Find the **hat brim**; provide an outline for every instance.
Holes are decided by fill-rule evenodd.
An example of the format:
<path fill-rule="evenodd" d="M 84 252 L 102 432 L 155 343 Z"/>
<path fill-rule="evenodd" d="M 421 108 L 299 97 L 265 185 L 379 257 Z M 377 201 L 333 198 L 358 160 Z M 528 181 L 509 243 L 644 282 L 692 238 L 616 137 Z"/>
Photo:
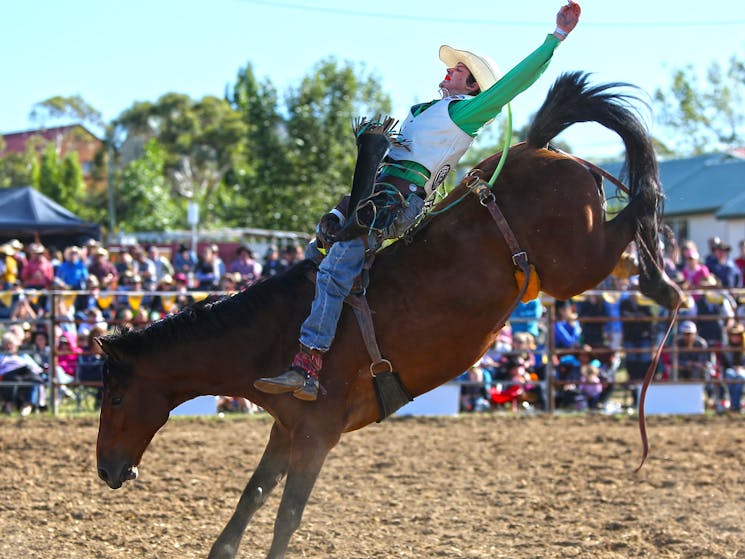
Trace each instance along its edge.
<path fill-rule="evenodd" d="M 469 51 L 455 49 L 447 45 L 442 45 L 439 50 L 439 58 L 448 67 L 455 67 L 459 62 L 465 65 L 469 70 L 478 84 L 481 91 L 488 89 L 498 81 L 501 76 L 501 72 L 498 66 L 491 58 L 479 56 Z"/>

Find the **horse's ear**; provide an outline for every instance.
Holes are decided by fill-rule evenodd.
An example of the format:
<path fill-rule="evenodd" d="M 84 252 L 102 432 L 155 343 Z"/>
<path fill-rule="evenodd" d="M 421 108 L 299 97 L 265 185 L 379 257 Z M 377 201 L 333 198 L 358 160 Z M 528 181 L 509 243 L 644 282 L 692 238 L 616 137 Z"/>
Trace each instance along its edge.
<path fill-rule="evenodd" d="M 120 360 L 117 352 L 107 337 L 95 337 L 94 340 L 101 348 L 104 353 L 111 358 L 116 361 Z"/>

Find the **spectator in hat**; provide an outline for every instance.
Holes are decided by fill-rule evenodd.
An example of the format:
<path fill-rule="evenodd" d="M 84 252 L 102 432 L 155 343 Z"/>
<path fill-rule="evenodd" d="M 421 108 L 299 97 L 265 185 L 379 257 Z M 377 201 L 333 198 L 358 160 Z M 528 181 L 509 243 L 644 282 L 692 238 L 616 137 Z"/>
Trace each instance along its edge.
<path fill-rule="evenodd" d="M 679 328 L 679 336 L 677 340 L 678 356 L 678 380 L 703 380 L 710 374 L 713 364 L 712 355 L 708 350 L 708 344 L 702 337 L 698 336 L 696 324 L 693 321 L 687 320 L 682 322 Z"/>
<path fill-rule="evenodd" d="M 54 278 L 54 270 L 51 262 L 47 256 L 45 247 L 38 243 L 34 243 L 29 248 L 29 259 L 21 274 L 21 280 L 24 288 L 44 290 L 48 289 L 51 285 Z"/>
<path fill-rule="evenodd" d="M 14 257 L 16 250 L 8 243 L 7 243 L 0 246 L 0 285 L 5 289 L 10 289 L 17 282 L 19 272 L 17 260 Z"/>
<path fill-rule="evenodd" d="M 79 247 L 75 246 L 71 246 L 66 249 L 63 262 L 60 265 L 56 272 L 56 276 L 64 282 L 68 289 L 77 290 L 81 290 L 85 289 L 85 281 L 89 274 L 85 263 L 81 257 L 81 251 Z"/>
<path fill-rule="evenodd" d="M 710 349 L 721 346 L 724 341 L 726 328 L 734 322 L 736 303 L 726 290 L 722 290 L 718 278 L 712 274 L 706 277 L 702 278 L 699 287 L 704 291 L 695 298 L 695 320 L 698 335 L 705 339 Z"/>
<path fill-rule="evenodd" d="M 730 256 L 731 250 L 731 246 L 720 241 L 712 246 L 713 258 L 709 267 L 711 273 L 717 277 L 722 288 L 734 288 L 742 286 L 742 277 L 739 269 Z"/>
<path fill-rule="evenodd" d="M 141 278 L 142 286 L 145 290 L 153 290 L 157 282 L 157 276 L 155 263 L 150 259 L 148 253 L 140 247 L 135 248 L 133 256 L 134 260 L 134 268 L 135 274 Z"/>
<path fill-rule="evenodd" d="M 116 288 L 119 280 L 119 273 L 117 269 L 109 259 L 109 252 L 104 248 L 99 246 L 94 249 L 92 256 L 92 261 L 89 267 L 89 274 L 93 277 L 97 278 L 100 288 L 104 290 L 112 290 Z"/>

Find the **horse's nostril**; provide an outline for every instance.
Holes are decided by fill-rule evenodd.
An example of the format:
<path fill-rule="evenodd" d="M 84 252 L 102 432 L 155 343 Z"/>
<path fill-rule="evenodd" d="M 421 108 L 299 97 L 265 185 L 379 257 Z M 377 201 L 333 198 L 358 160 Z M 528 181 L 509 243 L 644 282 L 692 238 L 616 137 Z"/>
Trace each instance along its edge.
<path fill-rule="evenodd" d="M 99 469 L 98 467 L 98 472 L 99 478 L 108 483 L 109 479 L 108 471 L 104 468 L 100 467 Z"/>

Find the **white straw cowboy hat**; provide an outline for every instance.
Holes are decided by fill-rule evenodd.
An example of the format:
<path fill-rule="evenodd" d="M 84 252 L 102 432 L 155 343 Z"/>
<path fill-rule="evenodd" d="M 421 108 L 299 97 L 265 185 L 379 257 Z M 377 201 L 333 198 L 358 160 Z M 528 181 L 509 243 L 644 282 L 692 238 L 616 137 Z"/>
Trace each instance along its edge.
<path fill-rule="evenodd" d="M 497 64 L 490 57 L 482 57 L 468 51 L 455 49 L 447 45 L 442 45 L 439 50 L 439 57 L 445 64 L 448 68 L 455 67 L 459 62 L 465 65 L 469 70 L 475 79 L 481 91 L 484 91 L 493 85 L 501 76 L 501 72 Z"/>

